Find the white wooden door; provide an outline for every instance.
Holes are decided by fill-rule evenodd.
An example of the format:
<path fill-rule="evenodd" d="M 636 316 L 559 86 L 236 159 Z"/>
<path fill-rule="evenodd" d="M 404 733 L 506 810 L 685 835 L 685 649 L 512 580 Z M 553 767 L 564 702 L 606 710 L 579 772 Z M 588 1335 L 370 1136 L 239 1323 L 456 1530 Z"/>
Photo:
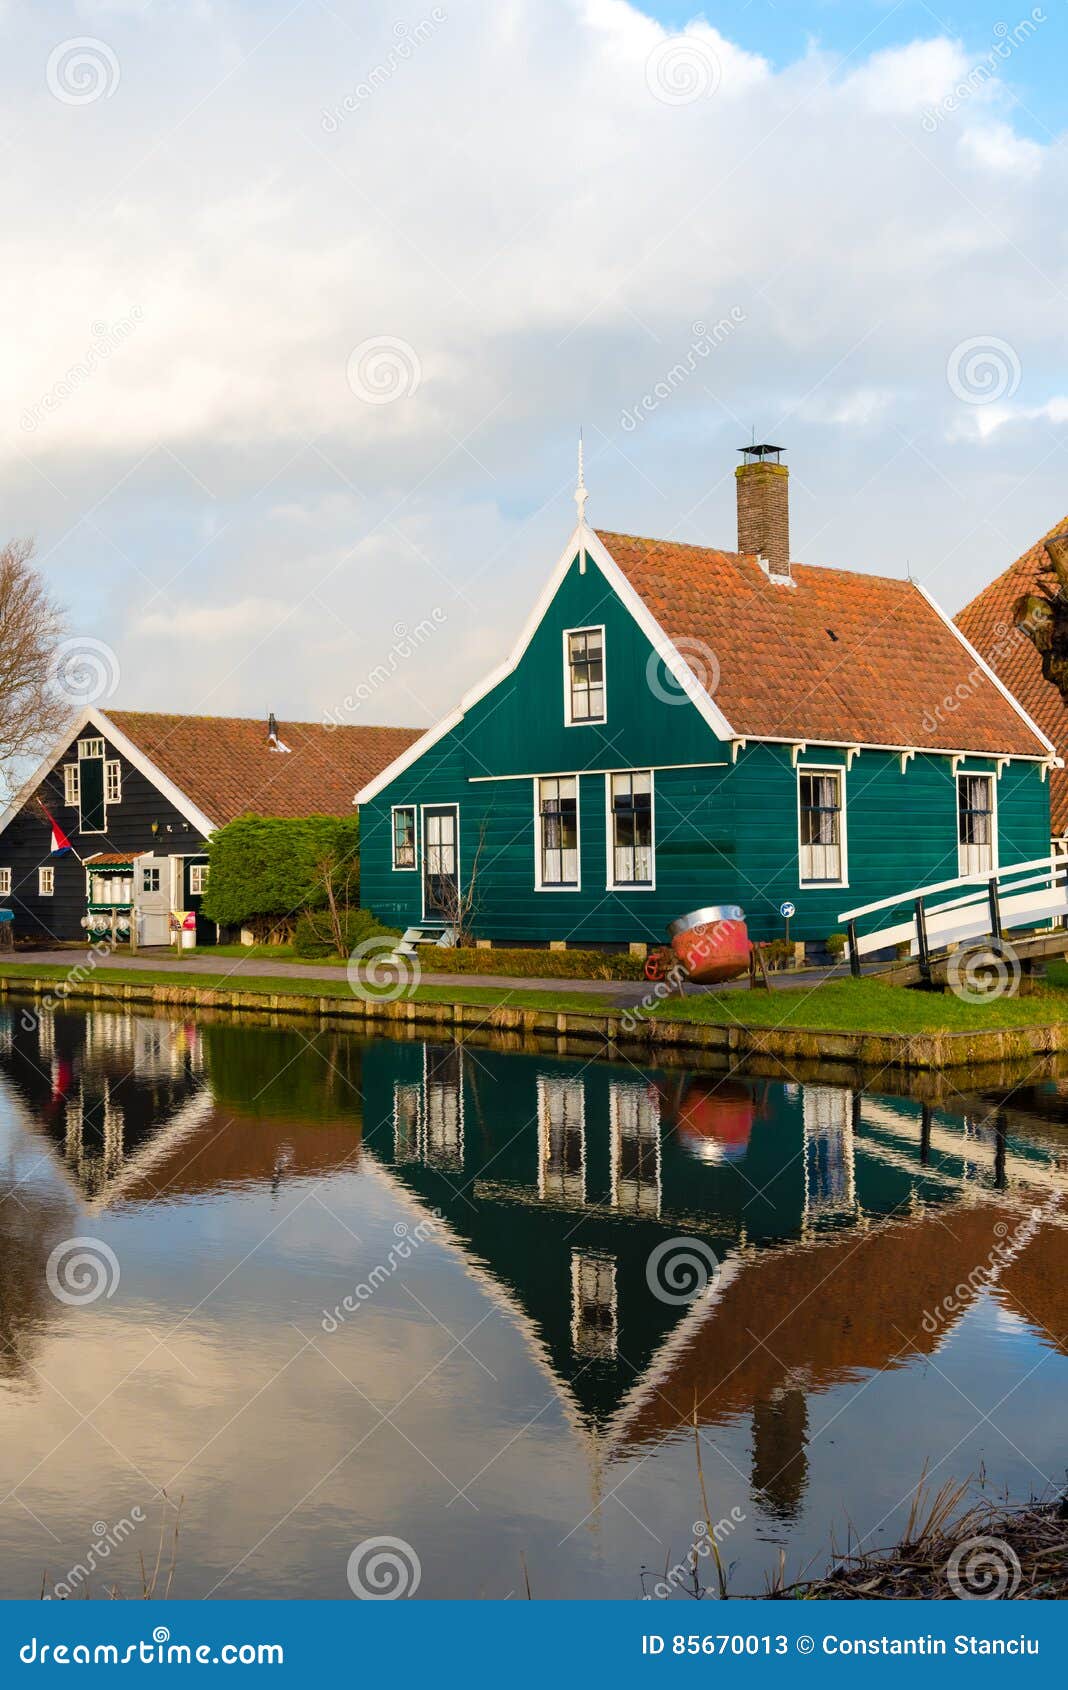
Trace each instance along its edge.
<path fill-rule="evenodd" d="M 138 922 L 138 941 L 140 946 L 165 946 L 171 942 L 170 925 L 171 895 L 171 866 L 169 857 L 144 856 L 136 864 L 134 893 Z"/>

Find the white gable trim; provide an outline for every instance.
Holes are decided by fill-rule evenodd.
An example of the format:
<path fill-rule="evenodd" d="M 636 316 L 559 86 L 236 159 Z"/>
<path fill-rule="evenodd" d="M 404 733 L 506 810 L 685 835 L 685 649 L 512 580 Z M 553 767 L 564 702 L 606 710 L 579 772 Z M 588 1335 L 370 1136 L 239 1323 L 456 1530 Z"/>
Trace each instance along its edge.
<path fill-rule="evenodd" d="M 507 659 L 461 698 L 460 706 L 409 747 L 355 795 L 354 804 L 361 805 L 373 799 L 464 718 L 465 714 L 504 679 L 514 672 L 553 601 L 576 555 L 583 553 L 596 564 L 609 586 L 640 628 L 675 681 L 714 732 L 723 741 L 736 737 L 732 727 L 703 687 L 593 530 L 581 522 L 572 534 Z"/>
<path fill-rule="evenodd" d="M 1019 702 L 949 616 L 943 610 L 935 599 L 918 580 L 911 583 L 945 625 L 950 629 L 984 674 L 1011 705 L 1023 721 L 1052 756 L 1059 759 L 1057 748 L 1032 719 Z"/>
<path fill-rule="evenodd" d="M 115 747 L 206 839 L 217 826 L 175 786 L 128 736 L 118 729 L 104 713 L 94 707 L 86 707 L 64 731 L 59 742 L 20 789 L 0 818 L 0 834 L 14 820 L 39 786 L 65 757 L 71 745 L 88 727 L 92 727 Z"/>

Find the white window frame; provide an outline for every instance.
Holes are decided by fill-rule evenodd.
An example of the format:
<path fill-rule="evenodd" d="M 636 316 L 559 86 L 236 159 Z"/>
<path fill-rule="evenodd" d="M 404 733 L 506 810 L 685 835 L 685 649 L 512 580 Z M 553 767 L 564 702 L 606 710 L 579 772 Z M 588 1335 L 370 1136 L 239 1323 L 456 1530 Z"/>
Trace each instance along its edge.
<path fill-rule="evenodd" d="M 585 1205 L 587 1189 L 587 1134 L 585 1085 L 580 1077 L 539 1074 L 536 1079 L 538 1134 L 538 1158 L 537 1183 L 539 1199 L 544 1202 Z M 553 1101 L 564 1101 L 565 1124 L 577 1129 L 580 1155 L 578 1171 L 570 1173 L 565 1169 L 548 1173 L 550 1159 Z M 577 1101 L 577 1114 L 567 1118 L 566 1100 Z"/>
<path fill-rule="evenodd" d="M 0 897 L 9 897 L 12 892 L 12 868 L 8 866 L 0 866 Z"/>
<path fill-rule="evenodd" d="M 80 804 L 80 771 L 78 762 L 63 764 L 64 788 L 64 804 L 68 807 L 77 808 Z"/>
<path fill-rule="evenodd" d="M 585 624 L 563 630 L 562 642 L 563 662 L 564 716 L 565 727 L 605 726 L 608 720 L 607 705 L 607 653 L 606 630 L 604 624 Z M 602 682 L 603 704 L 602 715 L 598 718 L 586 718 L 576 719 L 572 718 L 570 639 L 572 635 L 582 633 L 600 633 L 602 649 Z"/>
<path fill-rule="evenodd" d="M 45 897 L 54 896 L 55 876 L 55 870 L 54 865 L 40 865 L 38 869 L 38 896 Z"/>
<path fill-rule="evenodd" d="M 535 891 L 543 892 L 573 893 L 581 891 L 581 776 L 577 773 L 548 774 L 535 777 L 533 783 L 535 866 Z M 543 877 L 541 817 L 541 798 L 540 789 L 542 782 L 550 780 L 575 780 L 576 824 L 576 843 L 575 847 L 577 875 L 575 882 L 544 882 Z"/>
<path fill-rule="evenodd" d="M 393 872 L 409 873 L 418 873 L 420 864 L 420 846 L 421 822 L 419 806 L 415 803 L 392 805 L 390 811 L 390 827 L 391 865 Z M 399 864 L 396 860 L 396 843 L 395 816 L 398 811 L 410 811 L 412 816 L 414 847 L 414 861 L 410 864 Z"/>
<path fill-rule="evenodd" d="M 417 850 L 421 872 L 420 879 L 421 921 L 436 921 L 442 919 L 437 916 L 428 916 L 426 907 L 425 840 L 426 810 L 454 809 L 456 821 L 455 842 L 456 868 L 456 881 L 458 894 L 462 894 L 461 825 L 461 809 L 458 801 L 444 801 L 439 803 L 428 802 L 419 804 L 419 843 Z"/>
<path fill-rule="evenodd" d="M 620 1082 L 612 1081 L 609 1088 L 610 1155 L 610 1184 L 612 1208 L 631 1215 L 660 1217 L 662 1204 L 662 1121 L 658 1097 L 652 1088 L 636 1082 Z M 655 1208 L 624 1200 L 626 1184 L 622 1171 L 622 1157 L 624 1114 L 631 1101 L 638 1103 L 639 1113 L 643 1103 L 648 1109 L 647 1125 L 652 1129 L 649 1139 L 654 1147 L 655 1181 L 638 1189 L 655 1190 Z"/>
<path fill-rule="evenodd" d="M 122 774 L 121 759 L 110 759 L 105 761 L 104 770 L 104 799 L 106 807 L 112 804 L 119 804 L 122 800 Z"/>
<path fill-rule="evenodd" d="M 954 783 L 954 825 L 957 839 L 958 873 L 962 877 L 970 874 L 965 861 L 965 852 L 968 848 L 960 839 L 960 782 L 966 778 L 982 778 L 988 782 L 991 796 L 991 865 L 977 872 L 981 876 L 997 874 L 999 868 L 998 781 L 993 771 L 959 769 L 956 773 Z"/>
<path fill-rule="evenodd" d="M 799 763 L 797 767 L 796 786 L 796 822 L 798 882 L 799 887 L 815 889 L 835 887 L 848 888 L 847 772 L 843 764 Z M 815 774 L 820 775 L 832 774 L 838 779 L 840 802 L 839 877 L 835 879 L 809 879 L 802 876 L 802 846 L 801 826 L 802 810 L 800 792 L 802 776 Z"/>
<path fill-rule="evenodd" d="M 162 864 L 157 860 L 153 862 L 142 863 L 137 866 L 137 874 L 141 880 L 139 895 L 159 893 L 164 890 L 163 873 Z M 157 875 L 157 884 L 153 886 L 146 885 L 145 880 L 147 875 Z"/>
<path fill-rule="evenodd" d="M 103 759 L 105 752 L 105 740 L 101 737 L 92 737 L 79 740 L 77 744 L 77 753 L 79 760 L 86 759 Z"/>
<path fill-rule="evenodd" d="M 656 793 L 655 770 L 651 768 L 628 768 L 608 771 L 605 776 L 606 877 L 606 890 L 639 893 L 648 893 L 656 890 L 657 855 L 656 850 Z M 618 776 L 648 774 L 650 782 L 651 864 L 652 874 L 650 881 L 615 881 L 615 849 L 612 798 L 612 779 Z"/>
<path fill-rule="evenodd" d="M 194 863 L 189 865 L 189 896 L 203 896 L 207 888 L 210 864 L 206 863 Z"/>

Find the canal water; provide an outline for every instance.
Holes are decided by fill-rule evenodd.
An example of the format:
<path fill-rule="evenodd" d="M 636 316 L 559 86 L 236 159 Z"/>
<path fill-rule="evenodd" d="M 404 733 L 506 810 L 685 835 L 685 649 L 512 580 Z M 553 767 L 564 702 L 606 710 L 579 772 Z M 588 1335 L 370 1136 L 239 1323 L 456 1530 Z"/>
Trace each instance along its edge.
<path fill-rule="evenodd" d="M 178 1597 L 338 1598 L 398 1581 L 418 1598 L 693 1598 L 689 1565 L 711 1519 L 731 1591 L 758 1594 L 784 1557 L 788 1576 L 823 1567 L 833 1544 L 894 1542 L 918 1480 L 972 1479 L 976 1495 L 1025 1497 L 1063 1484 L 1068 1361 L 1068 1083 L 1034 1077 L 979 1093 L 964 1078 L 937 1109 L 881 1091 L 584 1060 L 211 1019 L 40 1011 L 9 1002 L 0 1011 L 0 1596 L 141 1594 L 142 1572 Z M 697 1554 L 698 1587 L 713 1585 L 712 1556 Z"/>

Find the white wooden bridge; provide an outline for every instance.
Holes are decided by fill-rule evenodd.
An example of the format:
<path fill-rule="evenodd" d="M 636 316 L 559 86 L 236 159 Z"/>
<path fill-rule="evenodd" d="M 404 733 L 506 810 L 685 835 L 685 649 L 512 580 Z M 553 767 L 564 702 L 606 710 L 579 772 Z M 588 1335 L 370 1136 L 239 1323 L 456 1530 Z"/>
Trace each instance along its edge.
<path fill-rule="evenodd" d="M 1049 856 L 995 870 L 966 875 L 906 891 L 839 914 L 848 936 L 847 952 L 853 974 L 860 975 L 862 959 L 908 946 L 907 959 L 888 962 L 880 974 L 899 983 L 941 983 L 950 952 L 964 946 L 1002 953 L 1008 945 L 1023 964 L 1068 951 L 1068 859 Z"/>

